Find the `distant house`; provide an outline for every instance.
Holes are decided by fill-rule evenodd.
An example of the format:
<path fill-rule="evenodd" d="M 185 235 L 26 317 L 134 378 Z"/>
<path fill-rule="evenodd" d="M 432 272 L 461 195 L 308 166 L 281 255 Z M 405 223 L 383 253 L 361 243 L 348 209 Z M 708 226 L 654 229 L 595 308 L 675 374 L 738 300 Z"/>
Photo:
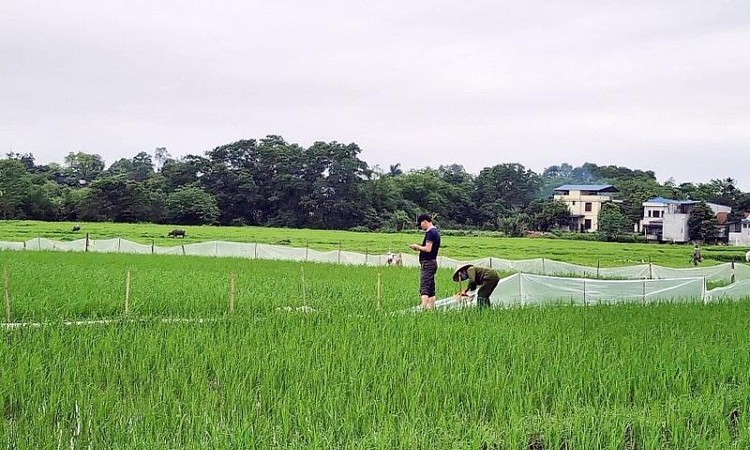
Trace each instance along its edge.
<path fill-rule="evenodd" d="M 673 200 L 660 197 L 656 197 L 642 203 L 644 210 L 643 219 L 639 222 L 637 231 L 644 234 L 648 241 L 683 243 L 690 241 L 689 237 L 688 220 L 691 211 L 699 201 L 691 200 Z M 731 207 L 712 203 L 706 203 L 717 216 L 717 220 L 722 228 L 721 232 L 725 234 L 727 216 L 731 211 Z"/>
<path fill-rule="evenodd" d="M 613 202 L 613 194 L 620 191 L 612 185 L 563 185 L 554 189 L 553 195 L 555 201 L 561 201 L 566 203 L 571 214 L 571 229 L 575 231 L 584 232 L 594 232 L 598 230 L 598 215 L 603 204 L 609 202 Z"/>
<path fill-rule="evenodd" d="M 746 246 L 750 245 L 750 213 L 745 213 L 745 216 L 739 221 L 728 224 L 728 241 L 729 245 L 733 245 Z"/>

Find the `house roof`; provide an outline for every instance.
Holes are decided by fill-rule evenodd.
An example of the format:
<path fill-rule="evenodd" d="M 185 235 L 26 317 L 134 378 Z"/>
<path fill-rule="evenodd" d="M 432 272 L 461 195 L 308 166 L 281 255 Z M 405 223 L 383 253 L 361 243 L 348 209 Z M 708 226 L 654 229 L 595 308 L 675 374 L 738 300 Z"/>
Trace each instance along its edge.
<path fill-rule="evenodd" d="M 612 185 L 563 185 L 554 189 L 554 191 L 585 191 L 608 192 L 619 192 L 619 190 Z"/>
<path fill-rule="evenodd" d="M 727 223 L 729 215 L 729 213 L 725 212 L 720 212 L 716 214 L 717 221 L 719 225 L 723 225 Z"/>
<path fill-rule="evenodd" d="M 688 200 L 678 200 L 668 199 L 661 197 L 656 197 L 648 200 L 643 203 L 648 203 L 671 204 L 696 204 L 700 201 Z"/>

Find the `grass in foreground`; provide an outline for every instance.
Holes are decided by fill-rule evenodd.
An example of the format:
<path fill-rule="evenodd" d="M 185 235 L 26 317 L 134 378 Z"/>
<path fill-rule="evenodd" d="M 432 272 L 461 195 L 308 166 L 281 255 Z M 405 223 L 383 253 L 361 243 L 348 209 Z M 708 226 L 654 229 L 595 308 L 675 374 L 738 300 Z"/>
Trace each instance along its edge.
<path fill-rule="evenodd" d="M 600 449 L 747 448 L 750 443 L 748 415 L 750 411 L 750 355 L 746 350 L 750 311 L 747 303 L 712 305 L 679 305 L 530 308 L 453 314 L 353 315 L 340 310 L 324 314 L 290 314 L 275 311 L 202 324 L 147 323 L 80 327 L 52 326 L 3 332 L 4 345 L 0 348 L 0 436 L 8 448 L 333 448 Z"/>

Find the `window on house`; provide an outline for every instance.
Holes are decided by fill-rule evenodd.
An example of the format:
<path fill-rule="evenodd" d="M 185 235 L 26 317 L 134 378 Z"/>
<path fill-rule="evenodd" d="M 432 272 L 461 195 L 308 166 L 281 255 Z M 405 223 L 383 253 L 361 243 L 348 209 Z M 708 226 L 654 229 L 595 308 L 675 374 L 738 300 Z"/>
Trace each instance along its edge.
<path fill-rule="evenodd" d="M 592 223 L 591 219 L 585 219 L 584 228 L 584 229 L 588 230 L 591 229 L 592 225 Z"/>
<path fill-rule="evenodd" d="M 648 210 L 650 211 L 648 211 L 648 216 L 649 218 L 653 217 L 653 211 Z"/>
<path fill-rule="evenodd" d="M 576 205 L 576 201 L 572 201 L 572 205 L 575 206 Z"/>
<path fill-rule="evenodd" d="M 592 203 L 588 202 L 586 203 L 585 204 L 585 211 L 587 212 L 591 212 L 592 210 Z"/>

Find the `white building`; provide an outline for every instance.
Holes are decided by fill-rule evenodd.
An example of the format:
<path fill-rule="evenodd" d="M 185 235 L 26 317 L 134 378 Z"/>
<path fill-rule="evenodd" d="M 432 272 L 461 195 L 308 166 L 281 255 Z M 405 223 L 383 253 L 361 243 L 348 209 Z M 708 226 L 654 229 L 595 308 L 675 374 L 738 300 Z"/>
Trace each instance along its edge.
<path fill-rule="evenodd" d="M 728 236 L 728 241 L 729 245 L 750 246 L 750 213 L 746 213 L 745 218 L 738 222 L 730 225 Z"/>
<path fill-rule="evenodd" d="M 689 241 L 688 221 L 690 213 L 694 206 L 701 202 L 692 200 L 675 200 L 656 197 L 643 202 L 644 212 L 643 219 L 639 222 L 637 231 L 643 233 L 647 239 L 662 242 L 684 243 Z M 722 214 L 726 215 L 731 212 L 731 207 L 712 203 L 706 203 L 716 215 Z"/>
<path fill-rule="evenodd" d="M 571 214 L 571 227 L 574 231 L 585 232 L 594 232 L 598 230 L 598 215 L 603 204 L 609 202 L 614 201 L 611 195 L 620 191 L 611 185 L 563 185 L 554 189 L 554 199 L 566 203 Z"/>

